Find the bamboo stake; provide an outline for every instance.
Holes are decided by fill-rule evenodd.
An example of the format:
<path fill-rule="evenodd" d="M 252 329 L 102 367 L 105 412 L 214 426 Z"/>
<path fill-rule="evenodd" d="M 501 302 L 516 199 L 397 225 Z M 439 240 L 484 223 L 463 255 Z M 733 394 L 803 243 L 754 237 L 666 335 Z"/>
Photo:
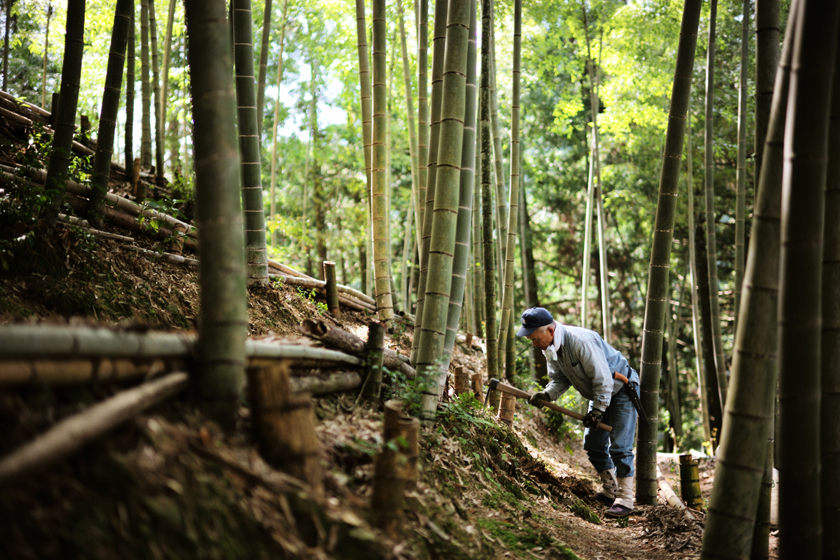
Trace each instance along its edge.
<path fill-rule="evenodd" d="M 382 380 L 382 370 L 384 355 L 384 337 L 386 328 L 384 323 L 376 322 L 371 322 L 368 327 L 368 340 L 365 346 L 365 381 L 359 396 L 369 401 L 377 401 L 380 395 Z"/>
<path fill-rule="evenodd" d="M 101 436 L 112 428 L 186 388 L 188 377 L 186 373 L 173 373 L 162 378 L 120 393 L 105 401 L 97 404 L 83 412 L 61 421 L 48 431 L 18 450 L 0 460 L 0 484 L 6 484 L 23 475 L 29 475 L 50 464 L 71 454 L 85 445 Z"/>
<path fill-rule="evenodd" d="M 341 314 L 339 304 L 339 300 L 336 281 L 336 277 L 335 262 L 324 261 L 323 265 L 326 288 L 326 295 L 328 310 L 335 318 L 340 318 Z"/>

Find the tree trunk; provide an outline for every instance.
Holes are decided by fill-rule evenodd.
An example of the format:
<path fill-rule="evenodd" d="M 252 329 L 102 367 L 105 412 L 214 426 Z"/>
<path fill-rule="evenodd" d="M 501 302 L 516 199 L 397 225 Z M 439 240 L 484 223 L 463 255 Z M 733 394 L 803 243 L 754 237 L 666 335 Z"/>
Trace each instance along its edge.
<path fill-rule="evenodd" d="M 417 133 L 414 115 L 414 108 L 409 60 L 408 56 L 402 2 L 398 0 L 399 25 L 400 29 L 400 39 L 406 107 L 406 116 L 409 138 L 409 145 L 411 164 L 412 192 L 412 201 L 414 205 L 415 222 L 420 224 L 420 219 L 418 207 L 419 195 L 419 179 Z M 415 237 L 419 240 L 420 234 L 419 229 Z"/>
<path fill-rule="evenodd" d="M 387 122 L 387 85 L 386 81 L 387 62 L 386 49 L 387 45 L 386 14 L 385 0 L 373 0 L 373 40 L 373 111 L 371 189 L 371 209 L 373 244 L 374 282 L 379 320 L 386 323 L 393 318 L 393 299 L 391 289 L 391 249 L 389 221 L 390 208 L 389 203 L 386 165 L 387 161 L 386 136 Z"/>
<path fill-rule="evenodd" d="M 441 101 L 439 135 L 432 130 L 432 139 L 439 136 L 435 174 L 430 161 L 429 178 L 435 176 L 434 199 L 433 211 L 427 206 L 426 221 L 431 223 L 428 268 L 436 273 L 427 275 L 424 314 L 417 359 L 417 371 L 419 379 L 428 379 L 429 388 L 421 393 L 421 419 L 433 423 L 437 405 L 445 385 L 449 359 L 443 354 L 453 269 L 453 256 L 455 249 L 459 199 L 459 188 L 463 146 L 467 63 L 471 7 L 475 2 L 468 0 L 451 0 L 447 16 L 445 59 L 442 64 L 443 78 L 440 90 Z"/>
<path fill-rule="evenodd" d="M 476 19 L 476 1 L 470 0 L 468 48 L 466 63 L 465 104 L 463 123 L 463 141 L 460 164 L 459 203 L 456 221 L 457 222 L 455 247 L 444 350 L 448 368 L 465 301 L 465 287 L 469 268 L 470 238 L 472 223 L 472 209 L 475 172 L 474 166 L 475 162 L 477 94 L 476 60 L 477 56 Z"/>
<path fill-rule="evenodd" d="M 272 9 L 273 5 L 272 0 L 265 0 L 263 23 L 261 37 L 261 44 L 257 88 L 257 119 L 258 135 L 261 138 L 265 100 L 265 91 L 267 68 L 267 62 L 269 49 L 272 13 Z"/>
<path fill-rule="evenodd" d="M 371 209 L 371 197 L 372 179 L 371 175 L 372 157 L 372 112 L 370 63 L 368 56 L 367 37 L 365 19 L 365 0 L 356 0 L 355 6 L 357 26 L 357 47 L 359 59 L 359 71 L 362 120 L 362 131 L 364 150 L 366 181 L 366 224 L 364 242 L 367 247 L 370 243 Z M 362 290 L 369 294 L 368 269 L 361 275 L 365 282 L 362 286 Z M 366 246 L 365 256 L 369 252 Z M 364 265 L 368 268 L 367 261 Z"/>
<path fill-rule="evenodd" d="M 152 77 L 152 87 L 154 99 L 155 117 L 154 121 L 155 125 L 155 152 L 156 180 L 158 184 L 162 184 L 164 170 L 163 155 L 164 148 L 163 131 L 163 126 L 164 118 L 161 113 L 160 71 L 155 6 L 155 0 L 148 0 L 149 10 L 150 43 L 151 53 Z"/>
<path fill-rule="evenodd" d="M 591 246 L 592 238 L 593 206 L 595 193 L 594 178 L 594 167 L 595 165 L 594 158 L 590 155 L 595 153 L 595 139 L 594 130 L 590 138 L 590 149 L 589 166 L 587 185 L 587 196 L 585 208 L 584 229 L 583 252 L 581 264 L 582 273 L 581 276 L 581 321 L 580 325 L 585 328 L 589 328 L 588 312 L 589 308 L 589 284 L 591 277 L 590 271 L 592 247 Z"/>
<path fill-rule="evenodd" d="M 780 406 L 779 455 L 779 559 L 784 560 L 796 558 L 822 558 L 823 533 L 820 478 L 820 375 L 823 236 L 828 138 L 832 83 L 834 77 L 840 3 L 823 3 L 803 0 L 797 15 L 785 137 L 781 225 L 781 247 L 779 285 L 779 400 Z M 838 419 L 831 418 L 829 426 Z"/>
<path fill-rule="evenodd" d="M 82 61 L 84 46 L 85 0 L 68 0 L 64 55 L 62 69 L 61 88 L 48 167 L 45 185 L 49 204 L 45 209 L 43 218 L 46 228 L 50 231 L 54 228 L 64 196 L 72 149 L 79 92 Z"/>
<path fill-rule="evenodd" d="M 692 325 L 695 361 L 695 366 L 697 373 L 699 393 L 703 426 L 704 442 L 708 442 L 711 448 L 712 436 L 709 415 L 709 406 L 708 393 L 706 387 L 706 373 L 704 365 L 701 323 L 698 297 L 697 278 L 698 278 L 696 249 L 695 244 L 695 213 L 694 206 L 695 194 L 693 180 L 693 169 L 691 123 L 691 114 L 690 109 L 687 118 L 686 150 L 687 168 L 686 181 L 687 189 L 689 257 L 690 282 L 692 313 Z"/>
<path fill-rule="evenodd" d="M 510 379 L 508 373 L 512 371 L 513 365 L 508 348 L 510 342 L 508 338 L 513 316 L 514 269 L 520 181 L 520 125 L 519 120 L 520 106 L 521 48 L 522 0 L 514 0 L 513 66 L 512 90 L 511 133 L 510 186 L 509 192 L 507 236 L 505 256 L 503 301 L 499 335 L 500 347 L 506 350 L 506 376 Z"/>
<path fill-rule="evenodd" d="M 49 35 L 51 18 L 54 12 L 51 3 L 48 7 L 45 35 L 42 76 L 42 89 L 41 108 L 46 110 L 46 84 L 47 68 L 49 56 Z"/>
<path fill-rule="evenodd" d="M 764 144 L 771 112 L 771 105 L 774 93 L 775 74 L 779 60 L 779 0 L 756 0 L 755 5 L 756 42 L 755 61 L 755 131 L 754 152 L 755 171 L 754 175 L 755 197 L 758 197 L 761 169 L 763 165 Z"/>
<path fill-rule="evenodd" d="M 834 530 L 840 520 L 840 466 L 836 459 L 840 454 L 840 439 L 835 424 L 840 415 L 840 373 L 836 366 L 840 357 L 840 303 L 836 289 L 840 282 L 840 156 L 840 76 L 835 67 L 830 123 L 828 153 L 829 154 L 825 195 L 824 243 L 822 283 L 823 288 L 821 350 L 821 388 L 822 400 L 820 406 L 821 422 L 820 429 L 821 459 L 821 487 L 823 524 L 828 530 L 824 531 L 823 558 L 840 558 L 840 533 Z"/>
<path fill-rule="evenodd" d="M 245 344 L 248 323 L 244 233 L 239 184 L 240 165 L 235 126 L 236 114 L 230 39 L 223 0 L 186 0 L 185 5 L 189 45 L 190 76 L 194 114 L 195 165 L 199 223 L 199 239 L 202 250 L 199 273 L 201 288 L 201 318 L 199 326 L 198 357 L 199 373 L 191 379 L 195 394 L 204 401 L 211 415 L 227 425 L 232 425 L 238 408 L 246 361 Z"/>
<path fill-rule="evenodd" d="M 679 393 L 679 361 L 677 357 L 677 338 L 679 334 L 685 280 L 685 276 L 681 279 L 677 278 L 679 285 L 677 304 L 675 311 L 675 317 L 671 321 L 668 330 L 668 385 L 669 389 L 668 400 L 668 407 L 671 424 L 677 443 L 683 437 L 682 426 L 682 420 Z M 669 319 L 671 313 L 669 308 Z"/>
<path fill-rule="evenodd" d="M 114 149 L 115 129 L 119 106 L 123 67 L 129 27 L 132 21 L 131 15 L 134 7 L 134 0 L 118 0 L 116 4 L 104 91 L 101 108 L 91 183 L 91 195 L 87 207 L 88 220 L 94 228 L 101 229 L 103 224 L 103 214 L 110 173 L 112 157 Z"/>
<path fill-rule="evenodd" d="M 657 431 L 659 412 L 659 389 L 664 320 L 669 281 L 670 255 L 676 209 L 676 196 L 685 131 L 686 115 L 690 98 L 694 56 L 702 2 L 698 0 L 686 0 L 683 14 L 663 159 L 649 273 L 641 366 L 642 389 L 641 396 L 643 406 L 650 421 L 650 426 L 640 425 L 638 429 L 638 442 L 636 498 L 640 504 L 655 504 L 657 497 L 656 456 Z"/>
<path fill-rule="evenodd" d="M 252 19 L 251 0 L 233 0 L 234 51 L 237 109 L 237 126 L 241 163 L 241 187 L 244 216 L 248 285 L 263 286 L 268 283 L 268 273 L 265 234 L 265 224 L 261 175 L 261 160 L 254 74 L 253 70 Z"/>
<path fill-rule="evenodd" d="M 507 188 L 504 181 L 503 157 L 498 109 L 498 95 L 496 83 L 496 73 L 495 34 L 490 37 L 489 51 L 490 55 L 490 117 L 492 129 L 494 161 L 496 207 L 498 236 L 497 253 L 499 297 L 503 296 L 504 277 L 505 273 L 504 269 L 506 254 L 506 245 L 508 238 L 507 228 L 509 220 L 507 203 L 508 199 Z M 491 24 L 495 30 L 495 14 L 491 12 Z"/>
<path fill-rule="evenodd" d="M 126 58 L 126 88 L 124 145 L 125 163 L 126 171 L 132 167 L 134 159 L 133 144 L 133 136 L 135 89 L 135 58 L 136 50 L 135 41 L 136 19 L 136 4 L 133 4 L 128 34 L 128 40 Z"/>
<path fill-rule="evenodd" d="M 490 45 L 493 32 L 492 15 L 494 8 L 494 0 L 482 0 L 481 84 L 480 89 L 481 155 L 482 226 L 484 270 L 484 304 L 485 316 L 487 375 L 488 379 L 498 378 L 498 343 L 496 329 L 496 297 L 495 288 L 496 282 L 494 234 L 496 218 L 492 202 L 491 167 L 492 163 L 491 116 L 491 66 Z"/>
<path fill-rule="evenodd" d="M 536 272 L 536 264 L 533 252 L 533 238 L 530 226 L 530 217 L 528 213 L 526 190 L 524 186 L 520 191 L 521 197 L 521 224 L 523 284 L 526 288 L 525 308 L 540 306 L 540 302 Z M 534 373 L 534 377 L 537 382 L 543 385 L 548 383 L 547 361 L 541 351 L 532 347 L 530 351 L 530 358 Z"/>
<path fill-rule="evenodd" d="M 472 218 L 473 222 L 472 245 L 472 272 L 473 298 L 472 306 L 474 325 L 474 333 L 480 338 L 484 338 L 483 317 L 483 298 L 484 291 L 483 276 L 484 268 L 482 252 L 483 247 L 481 221 L 482 198 L 481 193 L 481 150 L 480 145 L 481 137 L 480 123 L 476 125 L 476 138 L 474 169 L 473 207 Z"/>
<path fill-rule="evenodd" d="M 149 2 L 154 0 L 141 0 L 141 112 L 141 126 L 142 130 L 141 141 L 141 167 L 147 171 L 152 166 L 151 124 L 151 90 L 149 60 Z M 139 202 L 143 202 L 142 198 Z"/>
<path fill-rule="evenodd" d="M 272 131 L 271 177 L 270 196 L 270 220 L 274 220 L 276 215 L 276 183 L 277 157 L 277 137 L 279 125 L 279 115 L 280 97 L 279 92 L 283 76 L 283 58 L 287 23 L 288 7 L 288 0 L 284 0 L 282 19 L 280 49 L 278 64 L 278 71 L 276 84 L 277 94 L 274 105 L 274 113 Z M 272 234 L 272 244 L 276 244 L 276 236 Z"/>
<path fill-rule="evenodd" d="M 425 212 L 426 189 L 428 170 L 429 136 L 428 69 L 428 24 L 429 0 L 420 0 L 419 4 L 418 33 L 418 144 L 418 176 L 417 193 L 415 201 L 416 209 L 416 222 L 418 245 L 418 251 L 422 246 L 422 237 Z"/>
<path fill-rule="evenodd" d="M 712 344 L 711 309 L 709 298 L 709 282 L 706 253 L 706 239 L 702 221 L 695 230 L 695 255 L 697 259 L 695 266 L 697 274 L 697 285 L 702 321 L 701 351 L 705 365 L 705 374 L 706 402 L 708 402 L 711 438 L 710 442 L 711 450 L 717 449 L 720 440 L 723 415 L 723 410 L 717 383 L 714 355 Z"/>
<path fill-rule="evenodd" d="M 740 309 L 745 259 L 744 249 L 745 241 L 745 219 L 746 157 L 746 147 L 747 125 L 746 121 L 747 105 L 747 88 L 749 45 L 750 0 L 744 0 L 742 12 L 741 45 L 741 62 L 738 107 L 738 149 L 737 153 L 736 198 L 735 272 L 734 301 L 735 330 L 737 331 L 737 325 Z"/>
<path fill-rule="evenodd" d="M 715 365 L 721 404 L 725 407 L 727 390 L 726 365 L 722 343 L 721 334 L 716 244 L 716 223 L 714 207 L 714 165 L 713 140 L 714 102 L 714 81 L 716 22 L 717 0 L 710 0 L 711 12 L 709 19 L 706 84 L 705 127 L 705 188 L 707 253 L 710 297 L 712 337 L 711 341 L 715 356 Z"/>
<path fill-rule="evenodd" d="M 416 365 L 420 342 L 420 334 L 423 329 L 424 309 L 433 217 L 435 200 L 436 168 L 439 147 L 441 100 L 441 91 L 443 83 L 443 69 L 446 40 L 446 25 L 448 4 L 448 0 L 436 0 L 433 53 L 430 139 L 428 157 L 425 204 L 420 251 L 420 272 L 418 282 L 416 313 L 412 345 L 411 364 Z"/>
<path fill-rule="evenodd" d="M 326 229 L 326 216 L 325 199 L 320 169 L 320 163 L 318 159 L 320 152 L 319 139 L 320 133 L 317 108 L 318 90 L 317 84 L 318 76 L 318 67 L 314 53 L 310 52 L 310 99 L 311 153 L 309 173 L 311 179 L 316 248 L 316 253 L 320 262 L 327 260 L 327 250 L 325 241 Z"/>
<path fill-rule="evenodd" d="M 164 40 L 164 48 L 162 70 L 161 74 L 162 78 L 161 86 L 162 90 L 160 95 L 159 116 L 161 139 L 160 140 L 162 147 L 167 138 L 163 131 L 168 121 L 167 113 L 169 90 L 169 77 L 172 46 L 172 37 L 176 6 L 176 0 L 170 0 L 167 22 L 166 33 Z M 176 167 L 175 163 L 176 157 L 170 158 L 170 168 L 174 170 Z"/>
<path fill-rule="evenodd" d="M 10 37 L 10 30 L 12 15 L 11 16 L 12 6 L 12 0 L 7 0 L 6 3 L 5 33 L 3 59 L 3 90 L 7 90 L 8 74 L 8 66 L 9 50 L 10 45 L 9 41 Z"/>

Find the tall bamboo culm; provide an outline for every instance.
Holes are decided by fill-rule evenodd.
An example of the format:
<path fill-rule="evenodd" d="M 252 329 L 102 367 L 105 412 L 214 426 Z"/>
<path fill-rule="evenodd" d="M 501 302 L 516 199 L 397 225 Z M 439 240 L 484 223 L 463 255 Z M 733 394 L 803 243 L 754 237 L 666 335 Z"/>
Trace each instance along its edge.
<path fill-rule="evenodd" d="M 279 115 L 280 99 L 279 92 L 283 76 L 283 59 L 286 31 L 288 20 L 288 0 L 284 0 L 282 12 L 281 35 L 279 49 L 278 69 L 277 74 L 276 87 L 278 94 L 274 103 L 274 112 L 272 128 L 271 176 L 270 193 L 270 220 L 274 220 L 276 215 L 276 193 L 277 155 L 277 139 L 279 124 Z M 272 229 L 272 244 L 276 244 L 276 229 Z"/>
<path fill-rule="evenodd" d="M 415 0 L 415 8 L 419 11 L 417 24 L 418 66 L 418 177 L 417 194 L 415 199 L 418 248 L 422 246 L 422 230 L 425 213 L 425 197 L 428 167 L 429 132 L 428 73 L 428 24 L 429 0 L 420 0 L 419 3 Z"/>
<path fill-rule="evenodd" d="M 91 194 L 87 209 L 88 219 L 93 227 L 102 228 L 106 193 L 107 193 L 112 157 L 114 150 L 116 124 L 119 108 L 123 69 L 127 44 L 129 26 L 132 22 L 133 0 L 118 0 L 116 4 L 109 56 L 101 108 L 91 183 Z"/>
<path fill-rule="evenodd" d="M 359 62 L 360 96 L 361 104 L 363 141 L 365 162 L 366 186 L 366 218 L 368 226 L 371 224 L 371 204 L 372 128 L 372 101 L 370 65 L 368 51 L 366 25 L 365 0 L 356 0 L 355 6 L 357 27 L 357 47 Z M 361 262 L 360 266 L 365 268 L 362 278 L 363 282 L 362 290 L 368 293 L 368 269 L 367 258 L 365 258 L 365 262 Z M 365 249 L 363 254 L 367 257 L 370 235 L 370 226 L 365 227 L 365 237 L 363 242 Z"/>
<path fill-rule="evenodd" d="M 636 498 L 640 504 L 656 504 L 658 488 L 656 467 L 659 409 L 659 390 L 664 322 L 668 301 L 670 255 L 676 211 L 676 203 L 679 180 L 679 171 L 684 143 L 686 118 L 690 97 L 694 58 L 702 0 L 686 0 L 683 12 L 663 158 L 649 272 L 649 276 L 645 314 L 641 366 L 641 402 L 650 422 L 649 426 L 641 424 L 638 429 L 638 442 Z"/>
<path fill-rule="evenodd" d="M 141 167 L 146 170 L 150 169 L 152 162 L 151 125 L 151 88 L 149 58 L 149 4 L 150 0 L 141 0 L 141 116 Z"/>
<path fill-rule="evenodd" d="M 419 196 L 419 170 L 417 128 L 415 123 L 414 106 L 410 68 L 408 54 L 402 1 L 398 0 L 399 25 L 400 29 L 400 44 L 402 60 L 405 97 L 411 166 L 412 190 L 412 198 L 415 222 L 419 223 L 420 219 L 416 202 Z M 420 232 L 416 230 L 416 236 L 418 243 L 420 239 Z M 406 310 L 409 307 L 406 299 Z"/>
<path fill-rule="evenodd" d="M 836 459 L 840 454 L 840 433 L 836 428 L 836 422 L 840 415 L 840 372 L 836 366 L 840 357 L 840 303 L 836 289 L 831 288 L 840 285 L 840 76 L 835 67 L 830 123 L 825 198 L 824 241 L 822 282 L 823 289 L 821 349 L 821 388 L 822 400 L 820 405 L 821 421 L 821 489 L 823 526 L 829 529 L 823 532 L 823 559 L 840 559 L 840 534 L 833 529 L 840 520 L 840 466 Z"/>
<path fill-rule="evenodd" d="M 469 271 L 470 240 L 472 227 L 473 195 L 475 172 L 476 121 L 477 107 L 477 84 L 476 63 L 477 53 L 476 2 L 471 0 L 466 73 L 463 136 L 463 142 L 460 165 L 459 204 L 457 216 L 456 240 L 453 265 L 444 353 L 447 360 L 447 367 L 450 360 L 463 309 L 467 304 L 465 300 L 465 287 Z"/>
<path fill-rule="evenodd" d="M 692 136 L 690 102 L 687 117 L 686 150 L 687 171 L 686 176 L 688 214 L 687 218 L 688 226 L 690 284 L 692 313 L 692 325 L 696 371 L 697 375 L 703 426 L 704 442 L 711 444 L 712 435 L 709 414 L 709 404 L 707 400 L 706 375 L 702 351 L 700 315 L 697 293 L 697 268 L 695 240 L 695 213 L 694 202 L 695 196 L 693 178 Z"/>
<path fill-rule="evenodd" d="M 522 0 L 514 0 L 514 16 L 512 80 L 511 132 L 510 183 L 508 209 L 507 240 L 505 244 L 505 256 L 503 301 L 499 335 L 500 351 L 507 350 L 513 313 L 514 268 L 516 241 L 516 233 L 518 229 L 518 221 L 520 166 L 521 161 L 520 152 L 520 125 L 519 121 L 520 111 L 521 43 L 522 9 Z M 510 372 L 513 366 L 510 355 L 506 352 L 506 372 Z"/>
<path fill-rule="evenodd" d="M 781 249 L 779 283 L 779 487 L 779 559 L 823 558 L 823 528 L 820 478 L 820 394 L 823 233 L 828 135 L 832 84 L 834 78 L 840 4 L 803 0 L 797 14 L 785 137 L 782 197 Z"/>
<path fill-rule="evenodd" d="M 236 131 L 236 111 L 229 30 L 224 0 L 186 0 L 185 5 L 189 42 L 189 55 L 194 126 L 195 165 L 199 223 L 199 240 L 202 250 L 199 268 L 201 291 L 201 315 L 199 327 L 198 356 L 199 374 L 191 377 L 194 392 L 213 416 L 228 425 L 232 425 L 239 403 L 246 361 L 245 344 L 248 323 L 244 233 L 239 184 L 240 165 Z"/>
<path fill-rule="evenodd" d="M 480 338 L 484 338 L 484 330 L 483 323 L 484 319 L 483 306 L 484 285 L 483 242 L 481 222 L 482 218 L 481 171 L 481 125 L 477 122 L 476 131 L 476 139 L 474 171 L 474 182 L 472 251 L 473 299 L 473 309 L 475 329 L 475 334 Z"/>
<path fill-rule="evenodd" d="M 745 260 L 744 246 L 745 242 L 745 218 L 746 208 L 745 201 L 746 179 L 746 152 L 747 144 L 746 140 L 747 86 L 749 50 L 750 0 L 744 0 L 742 11 L 741 46 L 741 64 L 739 84 L 738 113 L 738 128 L 737 132 L 738 142 L 736 182 L 736 224 L 735 247 L 735 284 L 734 288 L 735 314 L 735 325 L 736 331 L 741 299 Z"/>
<path fill-rule="evenodd" d="M 124 141 L 124 146 L 125 166 L 127 171 L 132 167 L 134 159 L 133 145 L 134 141 L 133 135 L 135 88 L 135 60 L 136 48 L 135 44 L 136 26 L 136 3 L 132 3 L 131 20 L 129 26 L 126 56 L 125 120 Z"/>
<path fill-rule="evenodd" d="M 755 152 L 754 183 L 756 200 L 759 195 L 760 178 L 763 166 L 763 156 L 774 91 L 774 86 L 779 58 L 779 0 L 756 0 L 755 8 L 756 38 L 755 69 L 755 135 L 754 148 Z M 773 415 L 767 438 L 765 463 L 752 546 L 751 560 L 764 560 L 769 558 L 769 543 L 772 488 L 775 482 L 773 475 L 775 448 L 775 415 Z"/>
<path fill-rule="evenodd" d="M 170 0 L 167 18 L 167 24 L 164 42 L 164 50 L 161 77 L 161 92 L 159 110 L 161 122 L 160 127 L 161 135 L 161 143 L 165 141 L 163 134 L 163 128 L 167 120 L 169 88 L 169 76 L 172 47 L 172 38 L 175 16 L 176 0 Z M 169 166 L 174 166 L 176 162 L 172 157 Z"/>
<path fill-rule="evenodd" d="M 267 72 L 267 65 L 270 40 L 272 13 L 273 4 L 272 0 L 265 0 L 264 7 L 263 23 L 262 27 L 260 53 L 258 72 L 257 91 L 257 120 L 258 130 L 262 132 L 265 100 L 265 88 Z"/>
<path fill-rule="evenodd" d="M 61 80 L 61 92 L 58 105 L 50 158 L 48 164 L 46 180 L 46 188 L 49 204 L 44 212 L 44 224 L 50 231 L 54 228 L 64 195 L 71 154 L 79 92 L 82 62 L 84 47 L 85 0 L 68 0 L 64 52 Z"/>
<path fill-rule="evenodd" d="M 418 378 L 427 380 L 428 386 L 421 395 L 421 419 L 427 422 L 433 421 L 439 399 L 445 385 L 449 359 L 443 354 L 450 299 L 460 191 L 459 187 L 463 146 L 466 81 L 471 6 L 472 0 L 451 0 L 447 15 L 445 59 L 442 64 L 443 78 L 440 90 L 441 96 L 439 143 L 436 160 L 436 180 L 434 206 L 431 212 L 427 207 L 426 222 L 431 221 L 428 267 L 436 272 L 427 276 L 423 322 L 417 358 Z"/>
<path fill-rule="evenodd" d="M 152 87 L 154 99 L 155 119 L 154 117 L 155 143 L 155 154 L 156 178 L 159 182 L 163 177 L 164 171 L 164 162 L 163 158 L 164 146 L 164 140 L 163 127 L 165 119 L 161 112 L 160 70 L 155 5 L 155 0 L 148 0 L 149 13 L 150 47 L 151 51 Z"/>
<path fill-rule="evenodd" d="M 249 285 L 262 286 L 268 284 L 268 269 L 266 248 L 265 223 L 261 177 L 261 159 L 255 88 L 251 0 L 233 0 L 233 14 L 235 75 L 238 124 L 237 128 L 241 161 L 241 184 L 245 231 L 245 240 L 248 280 Z"/>
<path fill-rule="evenodd" d="M 423 326 L 425 297 L 428 272 L 428 257 L 430 249 L 436 180 L 436 165 L 438 157 L 438 147 L 441 104 L 441 92 L 443 84 L 443 66 L 446 43 L 446 24 L 448 4 L 447 0 L 435 0 L 435 16 L 431 94 L 428 162 L 426 179 L 425 206 L 422 229 L 420 252 L 420 271 L 418 282 L 414 336 L 412 343 L 411 363 L 416 365 L 421 332 Z"/>
<path fill-rule="evenodd" d="M 483 255 L 484 269 L 484 301 L 486 341 L 486 371 L 488 379 L 498 378 L 498 343 L 496 327 L 496 280 L 494 234 L 496 216 L 493 208 L 492 167 L 491 78 L 492 68 L 491 64 L 490 47 L 493 32 L 492 17 L 494 6 L 493 0 L 482 0 L 482 28 L 480 102 L 480 133 L 482 216 Z"/>
<path fill-rule="evenodd" d="M 727 389 L 726 362 L 722 345 L 716 246 L 716 223 L 714 205 L 714 170 L 713 137 L 714 105 L 714 82 L 717 0 L 710 0 L 710 9 L 707 54 L 705 122 L 705 193 L 707 252 L 711 313 L 712 343 L 714 351 L 717 376 L 721 405 L 725 406 Z"/>
<path fill-rule="evenodd" d="M 378 313 L 380 321 L 386 322 L 393 318 L 393 301 L 391 289 L 391 257 L 389 227 L 389 212 L 386 162 L 387 158 L 386 140 L 387 118 L 387 62 L 386 51 L 387 41 L 385 0 L 373 0 L 373 13 L 372 17 L 373 29 L 372 37 L 373 47 L 373 109 L 371 191 L 371 203 L 375 292 Z"/>

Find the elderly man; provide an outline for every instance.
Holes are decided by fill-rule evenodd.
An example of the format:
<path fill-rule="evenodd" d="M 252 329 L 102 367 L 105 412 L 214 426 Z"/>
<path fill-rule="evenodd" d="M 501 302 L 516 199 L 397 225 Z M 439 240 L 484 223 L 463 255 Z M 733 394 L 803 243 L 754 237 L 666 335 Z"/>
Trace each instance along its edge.
<path fill-rule="evenodd" d="M 526 309 L 522 314 L 522 326 L 516 335 L 529 338 L 535 348 L 542 350 L 547 360 L 550 382 L 542 391 L 533 395 L 529 402 L 536 407 L 555 400 L 572 386 L 585 398 L 590 400 L 589 411 L 583 421 L 585 428 L 584 447 L 603 484 L 596 497 L 598 501 L 611 506 L 606 512 L 607 516 L 620 517 L 630 515 L 634 506 L 633 482 L 634 466 L 633 444 L 636 421 L 636 411 L 630 395 L 632 390 L 638 398 L 639 376 L 624 357 L 592 330 L 562 324 L 554 320 L 550 312 L 540 307 Z M 612 433 L 597 429 L 599 422 L 612 426 Z"/>

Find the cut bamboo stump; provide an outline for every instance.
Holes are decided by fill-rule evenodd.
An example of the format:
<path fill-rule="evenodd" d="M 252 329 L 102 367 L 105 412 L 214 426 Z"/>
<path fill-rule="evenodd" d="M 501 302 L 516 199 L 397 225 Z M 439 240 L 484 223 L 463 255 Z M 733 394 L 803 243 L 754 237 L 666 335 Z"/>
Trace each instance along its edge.
<path fill-rule="evenodd" d="M 187 373 L 174 373 L 129 390 L 124 391 L 76 415 L 61 421 L 48 431 L 20 449 L 0 460 L 0 484 L 7 483 L 24 474 L 30 474 L 56 461 L 69 455 L 102 435 L 114 427 L 186 388 L 188 380 Z"/>
<path fill-rule="evenodd" d="M 310 484 L 317 496 L 322 496 L 324 472 L 321 457 L 320 443 L 317 436 L 311 398 L 308 393 L 294 393 L 291 389 L 289 372 L 290 362 L 285 361 L 269 366 L 247 368 L 248 384 L 255 421 L 255 426 L 260 442 L 260 453 L 270 465 Z"/>
<path fill-rule="evenodd" d="M 680 482 L 681 494 L 687 507 L 698 510 L 702 508 L 702 499 L 700 487 L 699 472 L 699 461 L 695 461 L 690 454 L 685 454 L 679 456 Z"/>
<path fill-rule="evenodd" d="M 390 534 L 394 533 L 401 516 L 405 490 L 409 472 L 409 463 L 407 430 L 410 426 L 410 418 L 402 417 L 402 403 L 397 400 L 389 400 L 384 404 L 383 426 L 384 446 L 375 459 L 371 503 L 376 525 Z"/>
<path fill-rule="evenodd" d="M 368 340 L 365 346 L 366 357 L 365 360 L 365 381 L 362 388 L 361 396 L 368 401 L 374 401 L 378 400 L 381 392 L 383 360 L 384 356 L 384 337 L 386 328 L 384 323 L 378 322 L 369 323 Z"/>
<path fill-rule="evenodd" d="M 501 393 L 501 403 L 499 411 L 499 420 L 508 426 L 512 426 L 513 420 L 515 415 L 516 403 L 516 398 L 514 395 L 507 393 Z M 493 392 L 499 392 L 498 390 Z"/>
<path fill-rule="evenodd" d="M 454 390 L 456 395 L 460 395 L 470 391 L 470 379 L 469 375 L 462 366 L 456 366 L 454 372 Z"/>
<path fill-rule="evenodd" d="M 496 415 L 499 413 L 502 396 L 502 392 L 495 390 L 490 391 L 489 402 L 490 412 L 492 415 Z"/>
<path fill-rule="evenodd" d="M 341 317 L 341 313 L 339 305 L 339 300 L 337 286 L 335 262 L 324 261 L 323 265 L 324 277 L 326 284 L 326 297 L 328 310 L 334 317 L 339 318 Z"/>
<path fill-rule="evenodd" d="M 419 445 L 419 428 L 420 424 L 418 419 L 403 414 L 401 401 L 396 400 L 388 400 L 384 405 L 383 428 L 383 439 L 387 443 L 395 440 L 397 450 L 405 456 L 407 461 L 405 467 L 406 489 L 415 487 L 418 471 Z"/>
<path fill-rule="evenodd" d="M 473 373 L 471 377 L 471 387 L 477 399 L 482 399 L 483 395 L 483 387 L 482 378 L 480 373 Z"/>

